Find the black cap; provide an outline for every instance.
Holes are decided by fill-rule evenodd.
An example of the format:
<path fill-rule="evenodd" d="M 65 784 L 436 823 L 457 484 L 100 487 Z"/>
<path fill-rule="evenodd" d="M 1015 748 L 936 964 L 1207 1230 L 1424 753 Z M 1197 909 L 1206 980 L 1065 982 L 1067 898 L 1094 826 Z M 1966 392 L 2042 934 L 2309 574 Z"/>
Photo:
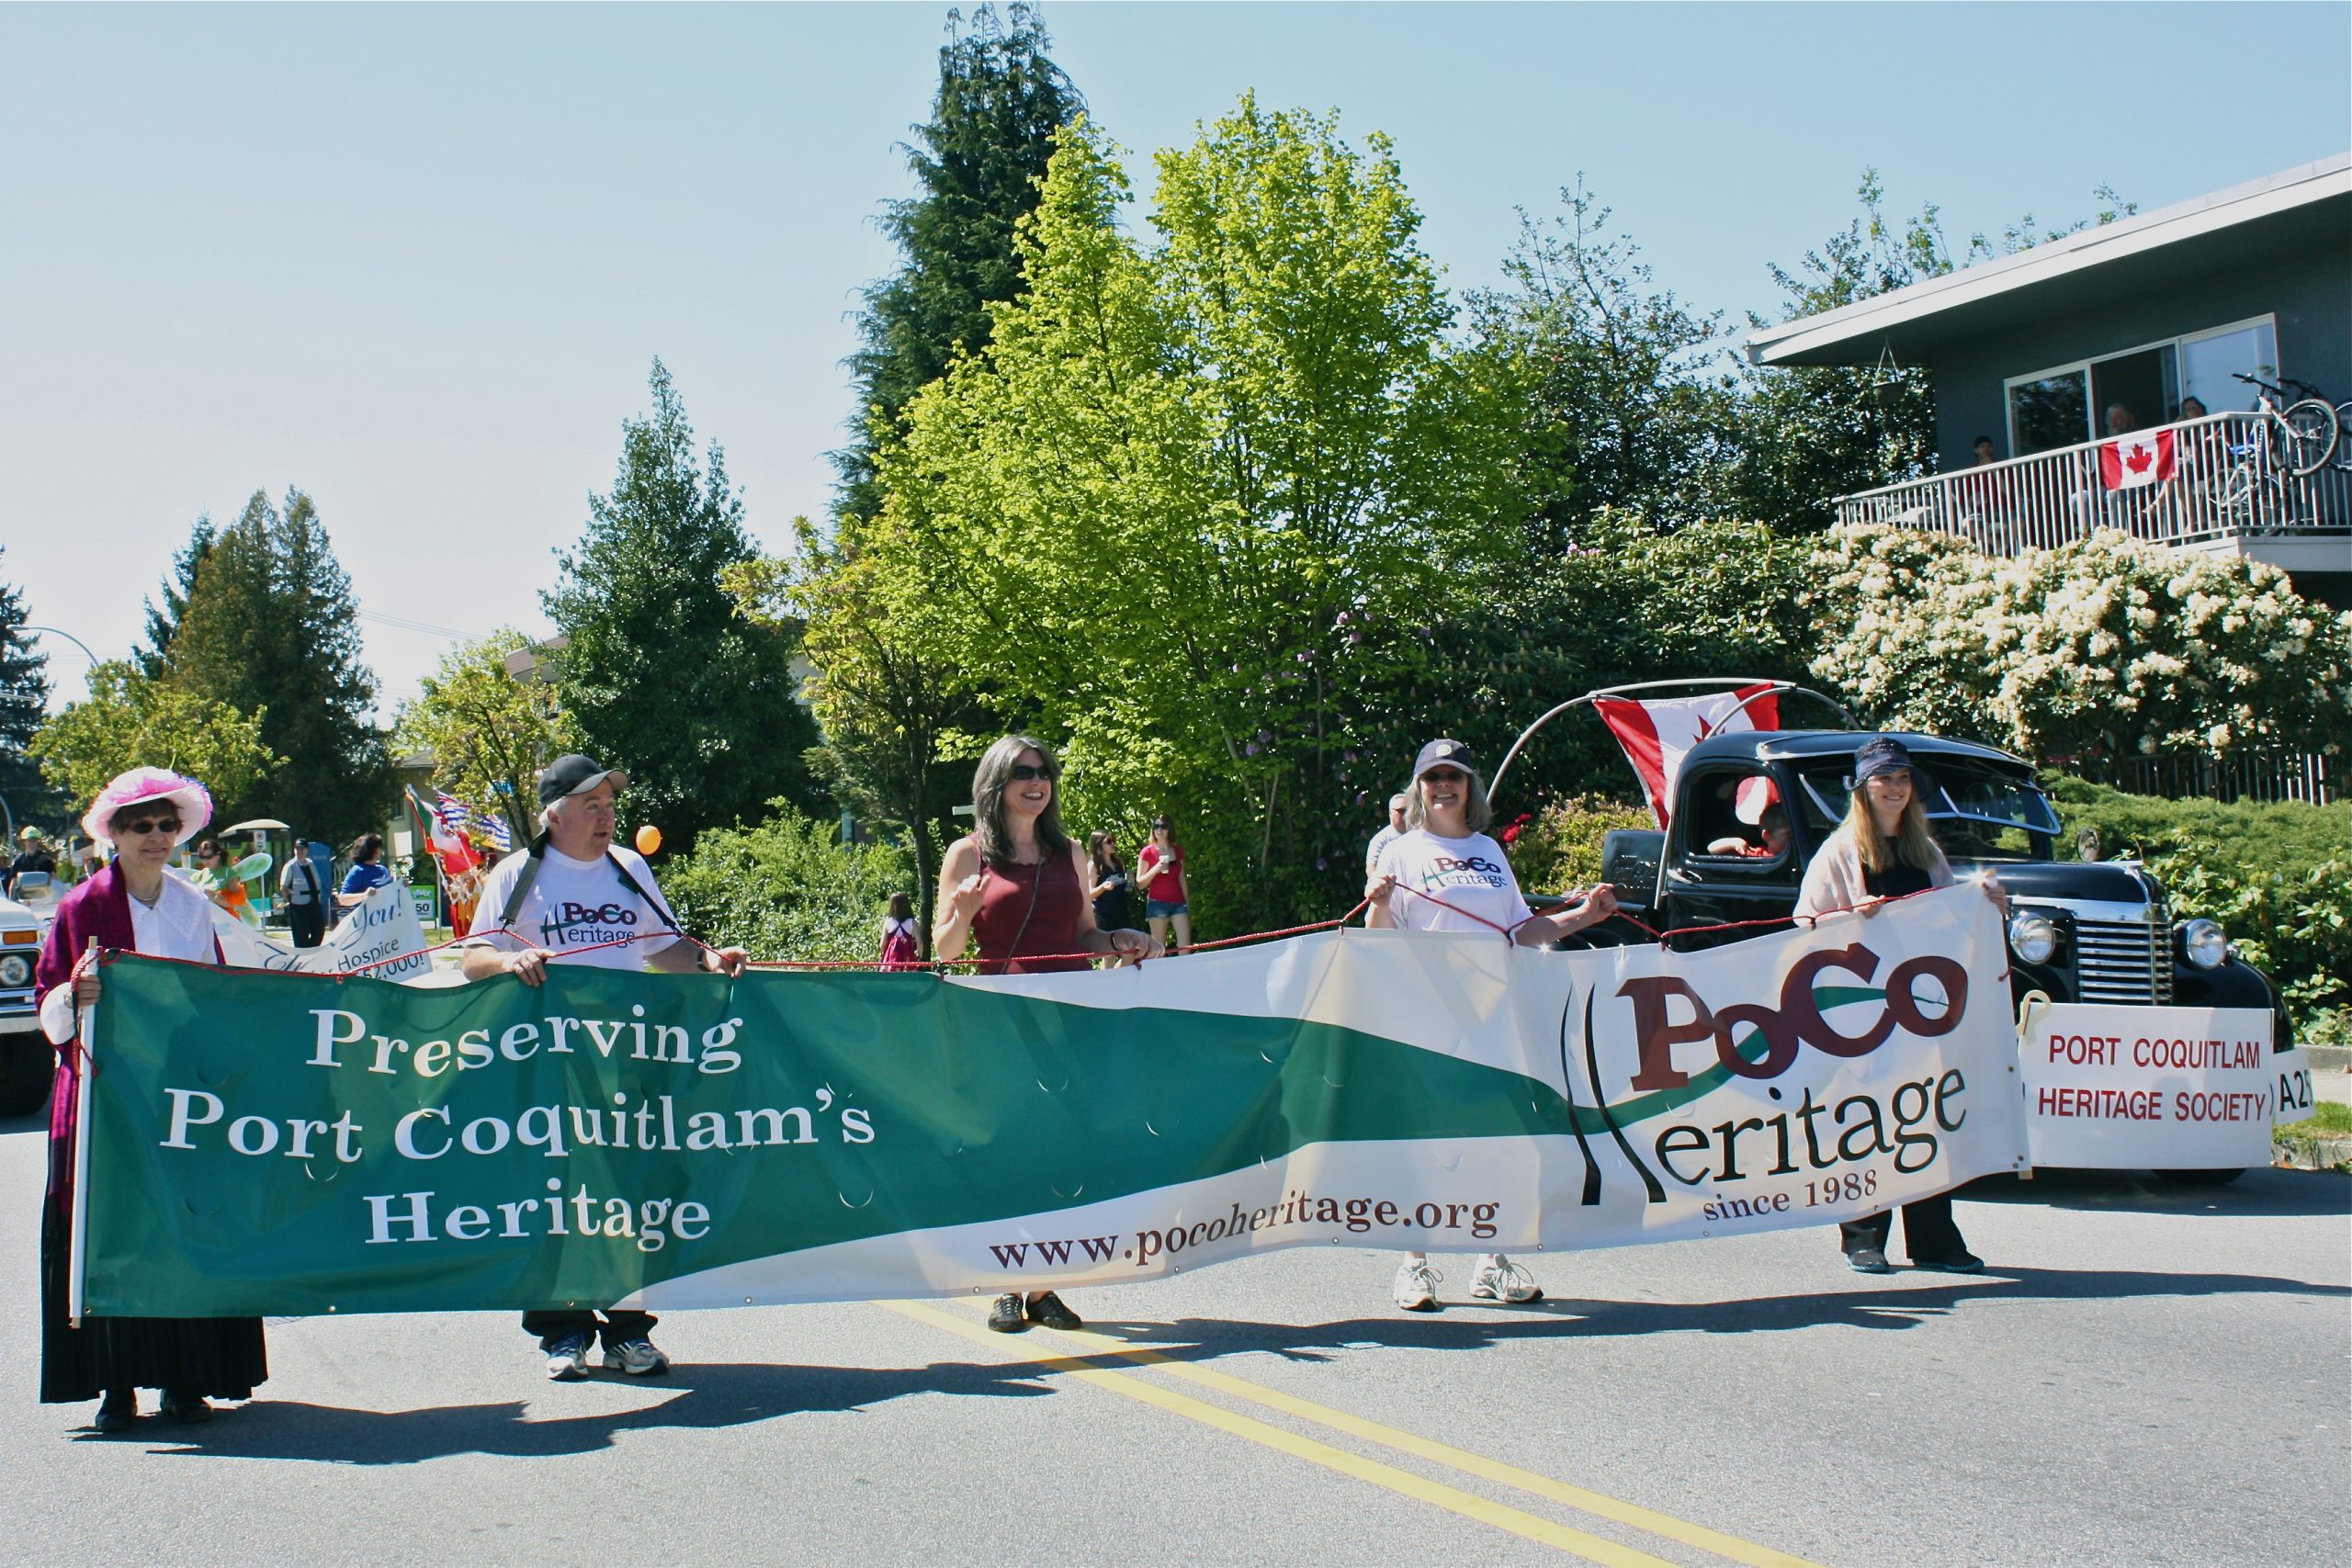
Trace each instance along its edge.
<path fill-rule="evenodd" d="M 600 783 L 609 777 L 616 791 L 627 788 L 629 782 L 628 774 L 621 770 L 605 768 L 584 755 L 571 754 L 557 758 L 539 775 L 537 788 L 540 804 L 545 807 L 561 798 L 592 791 Z"/>
<path fill-rule="evenodd" d="M 1459 741 L 1449 739 L 1439 739 L 1430 742 L 1421 749 L 1415 762 L 1412 776 L 1416 780 L 1433 767 L 1442 764 L 1453 765 L 1465 772 L 1475 773 L 1476 770 L 1475 760 L 1469 749 Z"/>
<path fill-rule="evenodd" d="M 1888 736 L 1878 736 L 1865 742 L 1855 753 L 1854 779 L 1857 785 L 1875 776 L 1899 772 L 1917 772 L 1905 748 L 1899 740 Z"/>

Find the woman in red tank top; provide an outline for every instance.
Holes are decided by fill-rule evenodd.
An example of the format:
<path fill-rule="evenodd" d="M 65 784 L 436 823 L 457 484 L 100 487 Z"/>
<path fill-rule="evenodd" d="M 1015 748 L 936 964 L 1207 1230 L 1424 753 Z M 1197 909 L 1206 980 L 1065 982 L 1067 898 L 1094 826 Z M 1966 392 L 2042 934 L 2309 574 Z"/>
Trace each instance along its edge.
<path fill-rule="evenodd" d="M 1090 968 L 1092 955 L 1108 956 L 1119 964 L 1160 955 L 1161 945 L 1142 931 L 1104 931 L 1095 924 L 1090 899 L 1085 851 L 1063 829 L 1055 800 L 1059 766 L 1044 745 L 1026 736 L 1008 736 L 993 744 L 981 760 L 974 779 L 975 832 L 951 845 L 942 865 L 933 935 L 934 954 L 953 962 L 977 942 L 981 974 L 1030 974 Z M 1080 1327 L 1080 1321 L 1051 1291 L 1001 1295 L 989 1314 L 989 1326 L 1001 1332 L 1016 1332 L 1034 1322 L 1057 1328 Z"/>

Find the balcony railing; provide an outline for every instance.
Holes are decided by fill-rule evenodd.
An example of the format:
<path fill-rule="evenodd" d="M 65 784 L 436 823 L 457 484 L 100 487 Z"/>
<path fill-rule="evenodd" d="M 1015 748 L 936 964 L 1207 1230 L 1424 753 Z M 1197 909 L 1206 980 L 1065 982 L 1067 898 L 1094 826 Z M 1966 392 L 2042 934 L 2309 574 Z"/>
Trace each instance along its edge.
<path fill-rule="evenodd" d="M 2231 537 L 2293 537 L 2352 533 L 2352 472 L 2332 464 L 2299 479 L 2277 461 L 2260 415 L 2229 412 L 2164 426 L 2174 434 L 2174 473 L 2156 484 L 2111 490 L 2102 481 L 2100 453 L 2111 442 L 2091 442 L 1840 497 L 1837 502 L 1838 522 L 1890 525 L 1946 534 L 1999 557 L 2080 539 L 2098 528 L 2117 528 L 2151 541 L 2183 545 Z"/>

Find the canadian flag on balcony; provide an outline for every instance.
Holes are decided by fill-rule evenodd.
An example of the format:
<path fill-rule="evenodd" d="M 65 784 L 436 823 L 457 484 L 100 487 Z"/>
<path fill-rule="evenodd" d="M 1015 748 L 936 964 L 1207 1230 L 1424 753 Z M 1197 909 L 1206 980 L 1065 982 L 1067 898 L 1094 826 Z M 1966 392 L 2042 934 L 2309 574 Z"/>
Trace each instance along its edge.
<path fill-rule="evenodd" d="M 2175 471 L 2175 433 L 2168 428 L 2142 434 L 2127 435 L 2103 445 L 2098 452 L 2102 483 L 2108 491 L 2123 491 L 2153 485 L 2172 478 Z"/>
<path fill-rule="evenodd" d="M 1668 825 L 1674 784 L 1684 757 L 1701 740 L 1719 731 L 1778 729 L 1777 697 L 1768 683 L 1757 683 L 1702 696 L 1665 699 L 1596 698 L 1593 706 L 1621 744 L 1640 780 L 1647 800 L 1661 828 Z"/>

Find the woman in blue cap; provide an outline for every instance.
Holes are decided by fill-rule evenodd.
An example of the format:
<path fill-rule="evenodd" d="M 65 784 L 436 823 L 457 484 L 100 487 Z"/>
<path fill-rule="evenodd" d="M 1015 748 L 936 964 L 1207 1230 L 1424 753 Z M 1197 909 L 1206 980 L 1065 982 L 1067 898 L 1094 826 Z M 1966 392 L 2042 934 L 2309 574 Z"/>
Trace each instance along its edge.
<path fill-rule="evenodd" d="M 1794 911 L 1800 918 L 1851 909 L 1867 911 L 1883 901 L 1953 885 L 1955 879 L 1948 860 L 1934 838 L 1921 801 L 1917 770 L 1901 740 L 1880 735 L 1862 744 L 1856 755 L 1849 813 L 1808 866 Z M 1953 1218 L 1951 1197 L 1947 1193 L 1903 1205 L 1906 1247 L 1914 1267 L 1957 1272 L 1980 1272 L 1984 1261 L 1969 1251 Z M 1841 1246 L 1852 1269 L 1876 1275 L 1892 1271 L 1884 1252 L 1892 1232 L 1893 1213 L 1884 1211 L 1841 1225 Z M 2007 900 L 1997 883 L 1988 878 L 1984 886 L 1997 903 Z"/>

